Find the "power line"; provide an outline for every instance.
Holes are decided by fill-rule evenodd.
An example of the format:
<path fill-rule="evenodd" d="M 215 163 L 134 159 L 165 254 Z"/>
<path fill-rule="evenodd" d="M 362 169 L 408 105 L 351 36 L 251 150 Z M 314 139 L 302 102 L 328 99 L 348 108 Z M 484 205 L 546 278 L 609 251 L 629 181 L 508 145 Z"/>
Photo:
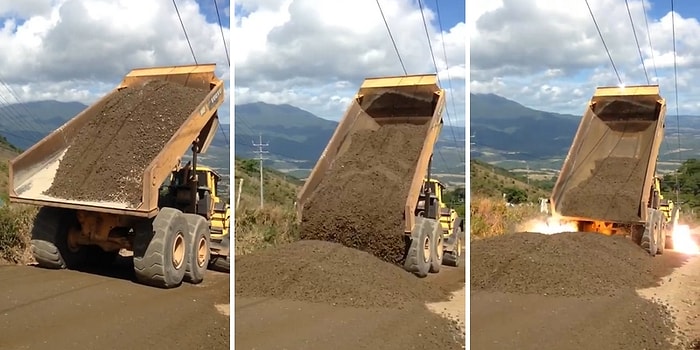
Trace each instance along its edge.
<path fill-rule="evenodd" d="M 452 86 L 452 82 L 446 50 L 445 42 L 444 37 L 444 33 L 442 25 L 439 7 L 439 2 L 440 1 L 436 0 L 436 10 L 440 32 L 442 44 L 444 60 L 445 60 L 445 66 L 448 79 L 448 83 L 451 91 L 454 93 L 454 90 Z M 453 112 L 457 113 L 456 110 L 456 106 L 453 97 L 450 102 L 452 102 Z M 466 151 L 462 152 L 462 154 L 466 160 Z M 458 148 L 459 148 L 459 144 L 457 144 Z"/>
<path fill-rule="evenodd" d="M 439 71 L 437 66 L 435 57 L 431 42 L 426 20 L 425 19 L 422 1 L 418 0 L 418 2 L 422 16 L 423 24 L 426 35 L 431 56 L 433 64 L 435 69 L 437 81 L 440 82 Z M 450 114 L 448 109 L 445 110 L 450 124 L 450 130 L 452 134 L 455 144 L 457 144 L 457 139 L 453 129 Z"/>
<path fill-rule="evenodd" d="M 671 0 L 671 11 L 672 29 L 673 51 L 674 73 L 675 106 L 676 111 L 677 127 L 678 149 L 678 157 L 679 163 L 682 163 L 681 149 L 680 128 L 678 93 L 677 68 L 677 54 L 676 47 L 675 24 L 675 19 L 674 2 L 675 1 Z M 679 202 L 679 187 L 678 172 L 676 172 L 676 201 Z"/>
<path fill-rule="evenodd" d="M 648 84 L 650 84 L 650 82 L 647 70 L 644 61 L 641 49 L 637 35 L 636 30 L 630 9 L 628 0 L 625 0 L 627 11 L 635 40 L 638 50 L 639 56 L 645 75 L 647 83 Z"/>
<path fill-rule="evenodd" d="M 653 48 L 652 43 L 647 17 L 645 1 L 643 0 L 642 1 L 642 7 L 644 14 L 645 23 L 647 34 L 652 60 L 652 61 L 654 68 L 654 73 L 657 79 L 657 84 L 658 82 L 658 73 L 656 64 L 655 60 L 655 56 Z"/>
<path fill-rule="evenodd" d="M 174 6 L 179 20 L 186 39 L 190 49 L 192 56 L 194 60 L 195 64 L 198 64 L 195 55 L 194 51 L 187 33 L 178 8 L 175 0 L 171 0 Z"/>
<path fill-rule="evenodd" d="M 258 147 L 258 151 L 254 151 L 258 154 L 259 165 L 260 179 L 260 208 L 263 208 L 263 195 L 264 191 L 263 189 L 264 185 L 263 170 L 263 161 L 267 159 L 263 157 L 263 153 L 264 154 L 270 153 L 262 148 L 270 145 L 267 143 L 262 143 L 262 136 L 263 135 L 259 134 L 259 143 L 252 142 L 254 147 Z"/>
<path fill-rule="evenodd" d="M 613 69 L 617 77 L 619 84 L 622 85 L 623 83 L 620 75 L 617 68 L 614 63 L 613 59 L 605 41 L 602 34 L 594 15 L 589 4 L 588 0 L 585 0 L 587 6 L 590 14 L 604 47 L 611 63 Z"/>
<path fill-rule="evenodd" d="M 223 30 L 223 28 L 217 2 L 217 0 L 213 0 L 215 7 L 218 21 L 222 38 L 223 43 L 225 50 L 227 61 L 229 66 L 230 66 L 230 62 L 229 53 L 226 42 Z"/>
<path fill-rule="evenodd" d="M 391 40 L 404 73 L 404 75 L 408 75 L 407 71 L 404 64 L 400 54 L 396 43 L 394 39 L 383 11 L 379 2 L 379 0 L 376 0 L 377 5 L 379 9 L 381 15 L 384 22 L 390 38 Z"/>

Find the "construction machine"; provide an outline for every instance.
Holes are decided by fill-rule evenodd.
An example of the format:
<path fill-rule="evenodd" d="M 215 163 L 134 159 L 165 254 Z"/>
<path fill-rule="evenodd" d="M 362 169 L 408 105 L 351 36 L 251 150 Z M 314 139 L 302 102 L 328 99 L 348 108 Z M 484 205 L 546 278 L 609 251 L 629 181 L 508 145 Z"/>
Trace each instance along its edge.
<path fill-rule="evenodd" d="M 442 264 L 457 264 L 452 261 L 459 260 L 463 239 L 463 220 L 450 211 L 449 219 L 443 217 L 439 199 L 435 196 L 442 193 L 438 186 L 426 185 L 425 179 L 431 179 L 431 167 L 434 148 L 443 125 L 442 115 L 445 105 L 445 90 L 437 86 L 437 76 L 435 74 L 369 78 L 365 79 L 337 127 L 333 135 L 298 194 L 296 203 L 297 219 L 301 222 L 305 205 L 311 198 L 335 160 L 347 150 L 353 133 L 362 130 L 376 130 L 387 124 L 401 124 L 426 125 L 427 129 L 420 154 L 416 163 L 405 202 L 403 215 L 406 252 L 403 265 L 404 269 L 420 277 L 425 277 L 429 273 L 438 273 Z M 405 97 L 385 104 L 379 103 L 379 98 L 386 94 L 392 94 Z M 417 208 L 422 197 L 423 207 Z M 444 234 L 446 226 L 448 234 Z"/>
<path fill-rule="evenodd" d="M 673 241 L 673 233 L 678 226 L 679 217 L 680 213 L 680 207 L 675 203 L 672 200 L 664 198 L 663 195 L 659 194 L 659 209 L 663 215 L 664 221 L 664 248 L 672 249 L 674 248 Z M 657 182 L 656 186 L 660 189 L 660 185 L 657 177 L 656 182 Z"/>
<path fill-rule="evenodd" d="M 211 251 L 209 264 L 211 268 L 221 271 L 229 271 L 228 248 L 229 244 L 230 205 L 219 196 L 219 183 L 222 177 L 218 172 L 208 166 L 200 165 L 193 166 L 192 161 L 173 171 L 166 186 L 162 186 L 160 207 L 172 207 L 184 212 L 195 213 L 203 217 L 208 221 L 210 226 L 209 249 Z M 202 257 L 206 252 L 205 246 L 206 242 L 199 242 L 198 254 Z M 196 152 L 193 156 L 193 162 L 196 163 Z M 194 167 L 195 173 L 191 172 Z M 196 183 L 196 187 L 192 185 Z"/>
<path fill-rule="evenodd" d="M 659 94 L 658 85 L 643 85 L 622 87 L 598 87 L 585 111 L 550 198 L 550 212 L 563 223 L 574 224 L 578 231 L 599 233 L 608 235 L 617 234 L 628 235 L 652 255 L 662 253 L 668 242 L 672 242 L 673 231 L 668 223 L 677 223 L 678 210 L 669 210 L 662 198 L 656 167 L 659 150 L 664 134 L 666 102 Z M 601 180 L 595 176 L 603 172 L 609 173 L 605 181 L 616 185 L 609 193 L 598 193 L 605 183 L 590 183 Z M 626 159 L 629 165 L 611 169 L 600 164 L 613 159 Z M 588 190 L 580 191 L 584 186 Z"/>
<path fill-rule="evenodd" d="M 448 207 L 442 198 L 447 186 L 435 178 L 424 179 L 423 187 L 416 208 L 416 216 L 425 217 L 426 204 L 426 200 L 429 201 L 428 209 L 437 212 L 429 213 L 428 217 L 434 217 L 439 216 L 439 221 L 443 236 L 443 241 L 449 241 L 456 228 L 459 231 L 464 232 L 463 222 L 456 211 L 452 208 Z M 449 266 L 457 267 L 459 264 L 463 246 L 462 236 L 457 235 L 455 244 L 448 246 L 443 246 L 443 264 Z"/>
<path fill-rule="evenodd" d="M 123 249 L 132 251 L 135 276 L 140 283 L 163 288 L 171 288 L 180 285 L 183 280 L 192 283 L 201 283 L 207 268 L 213 265 L 226 266 L 229 260 L 228 238 L 230 229 L 230 207 L 219 198 L 219 174 L 209 168 L 197 164 L 197 155 L 207 151 L 218 128 L 218 109 L 224 101 L 224 82 L 215 76 L 215 64 L 204 64 L 133 69 L 116 88 L 11 161 L 9 165 L 9 196 L 11 202 L 40 206 L 32 231 L 31 250 L 39 266 L 52 269 L 71 268 L 90 262 L 89 255 L 101 256 L 100 261 L 110 261 Z M 119 90 L 141 86 L 153 80 L 169 81 L 188 87 L 206 90 L 207 94 L 154 158 L 143 166 L 141 202 L 135 207 L 127 203 L 107 201 L 84 201 L 52 197 L 45 193 L 57 175 L 58 165 L 72 142 L 84 126 L 94 119 Z M 182 159 L 191 150 L 192 162 L 182 167 Z"/>

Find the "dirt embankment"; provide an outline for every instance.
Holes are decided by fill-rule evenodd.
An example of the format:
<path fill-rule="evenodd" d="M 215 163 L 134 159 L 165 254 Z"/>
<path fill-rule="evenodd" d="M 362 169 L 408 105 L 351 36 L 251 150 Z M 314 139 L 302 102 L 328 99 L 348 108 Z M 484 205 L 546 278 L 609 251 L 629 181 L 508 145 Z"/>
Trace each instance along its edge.
<path fill-rule="evenodd" d="M 668 307 L 642 298 L 637 294 L 637 290 L 658 285 L 660 279 L 682 263 L 675 252 L 667 251 L 664 255 L 653 258 L 627 238 L 616 236 L 610 237 L 589 233 L 564 233 L 552 235 L 533 233 L 513 233 L 488 239 L 473 241 L 470 248 L 472 305 L 472 346 L 489 349 L 518 344 L 521 349 L 569 349 L 590 348 L 613 349 L 674 349 L 675 329 Z"/>
<path fill-rule="evenodd" d="M 376 131 L 363 130 L 352 134 L 349 147 L 333 164 L 304 210 L 303 221 L 300 228 L 302 239 L 314 239 L 335 242 L 368 252 L 387 262 L 398 263 L 403 259 L 405 246 L 403 230 L 405 202 L 411 181 L 427 130 L 426 125 L 396 124 L 384 125 Z"/>
<path fill-rule="evenodd" d="M 320 317 L 327 317 L 334 322 L 343 319 L 348 323 L 343 332 L 348 334 L 363 334 L 366 330 L 360 325 L 355 325 L 354 315 L 364 314 L 393 315 L 397 321 L 391 321 L 393 328 L 411 330 L 403 333 L 399 343 L 387 344 L 383 335 L 362 340 L 366 349 L 377 348 L 397 349 L 409 344 L 416 349 L 461 349 L 464 342 L 458 322 L 444 318 L 425 307 L 426 303 L 446 300 L 452 290 L 437 283 L 416 278 L 399 267 L 381 260 L 371 254 L 331 242 L 307 240 L 267 249 L 253 254 L 240 257 L 235 259 L 235 296 L 241 300 L 248 298 L 269 300 L 286 305 L 298 305 L 291 312 L 303 314 L 295 321 L 305 325 L 313 321 L 301 309 L 320 310 L 311 314 Z M 317 330 L 314 342 L 323 341 L 329 332 Z M 246 339 L 251 335 L 246 333 L 240 335 Z M 327 315 L 338 312 L 337 318 Z M 350 345 L 338 346 L 344 349 Z M 441 274 L 450 273 L 446 269 Z"/>
<path fill-rule="evenodd" d="M 133 206 L 140 204 L 142 191 L 142 173 L 148 165 L 207 94 L 207 90 L 190 88 L 174 83 L 163 81 L 152 81 L 141 87 L 130 87 L 117 92 L 97 115 L 85 125 L 71 143 L 60 163 L 53 184 L 45 193 L 54 197 L 72 200 L 126 202 Z"/>

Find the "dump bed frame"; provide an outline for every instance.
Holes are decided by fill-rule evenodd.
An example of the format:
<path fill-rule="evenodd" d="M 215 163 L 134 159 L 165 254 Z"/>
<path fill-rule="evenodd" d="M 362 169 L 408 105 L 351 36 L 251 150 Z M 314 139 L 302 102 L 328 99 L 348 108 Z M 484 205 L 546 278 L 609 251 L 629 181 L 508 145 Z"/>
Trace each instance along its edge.
<path fill-rule="evenodd" d="M 98 212 L 143 217 L 155 217 L 158 212 L 159 188 L 164 180 L 179 163 L 182 157 L 197 139 L 200 153 L 205 153 L 213 139 L 218 126 L 217 110 L 224 100 L 224 82 L 215 76 L 215 64 L 203 64 L 198 65 L 171 66 L 135 69 L 128 73 L 117 87 L 17 157 L 9 162 L 9 196 L 11 202 Z M 173 82 L 186 86 L 209 90 L 208 94 L 196 107 L 159 153 L 145 169 L 143 176 L 143 190 L 142 201 L 136 208 L 130 208 L 128 203 L 75 201 L 52 197 L 42 194 L 51 186 L 58 167 L 58 162 L 82 127 L 88 123 L 103 107 L 110 98 L 121 89 L 145 84 L 153 80 L 163 80 Z"/>
<path fill-rule="evenodd" d="M 658 85 L 640 85 L 623 87 L 598 87 L 585 111 L 567 156 L 552 192 L 550 202 L 551 212 L 561 215 L 564 219 L 574 221 L 597 221 L 628 224 L 647 222 L 647 205 L 655 175 L 659 149 L 664 136 L 664 128 L 666 108 L 666 101 L 660 96 Z M 589 177 L 596 161 L 621 154 L 627 156 L 631 154 L 645 163 L 643 181 L 638 184 L 639 216 L 637 222 L 631 222 L 614 217 L 605 217 L 593 218 L 561 213 L 566 210 L 560 206 L 564 198 L 571 195 L 570 190 Z M 606 106 L 614 112 L 605 111 Z"/>
<path fill-rule="evenodd" d="M 305 204 L 309 201 L 336 159 L 346 151 L 350 143 L 350 135 L 359 130 L 378 130 L 381 125 L 395 123 L 429 124 L 421 152 L 411 182 L 405 206 L 405 233 L 411 233 L 415 222 L 415 209 L 423 182 L 426 176 L 436 142 L 443 125 L 442 115 L 445 105 L 445 91 L 437 85 L 437 75 L 415 75 L 369 78 L 365 80 L 339 123 L 330 140 L 298 194 L 296 204 L 297 219 L 301 221 Z M 415 105 L 385 106 L 365 110 L 375 98 L 390 92 L 404 94 L 416 99 Z M 427 103 L 431 103 L 432 115 L 411 115 L 412 111 L 425 107 Z"/>

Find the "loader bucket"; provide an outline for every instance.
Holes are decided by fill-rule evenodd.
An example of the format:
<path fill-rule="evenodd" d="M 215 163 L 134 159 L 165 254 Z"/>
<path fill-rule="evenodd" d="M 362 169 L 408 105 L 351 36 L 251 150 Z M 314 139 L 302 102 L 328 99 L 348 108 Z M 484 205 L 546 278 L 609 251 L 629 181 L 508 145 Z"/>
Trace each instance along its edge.
<path fill-rule="evenodd" d="M 649 200 L 652 182 L 654 178 L 656 161 L 663 136 L 666 105 L 664 100 L 659 94 L 658 86 L 634 86 L 625 88 L 605 87 L 597 89 L 584 114 L 553 191 L 551 201 L 553 212 L 573 220 L 604 221 L 622 223 L 637 223 L 646 221 L 646 206 Z"/>

